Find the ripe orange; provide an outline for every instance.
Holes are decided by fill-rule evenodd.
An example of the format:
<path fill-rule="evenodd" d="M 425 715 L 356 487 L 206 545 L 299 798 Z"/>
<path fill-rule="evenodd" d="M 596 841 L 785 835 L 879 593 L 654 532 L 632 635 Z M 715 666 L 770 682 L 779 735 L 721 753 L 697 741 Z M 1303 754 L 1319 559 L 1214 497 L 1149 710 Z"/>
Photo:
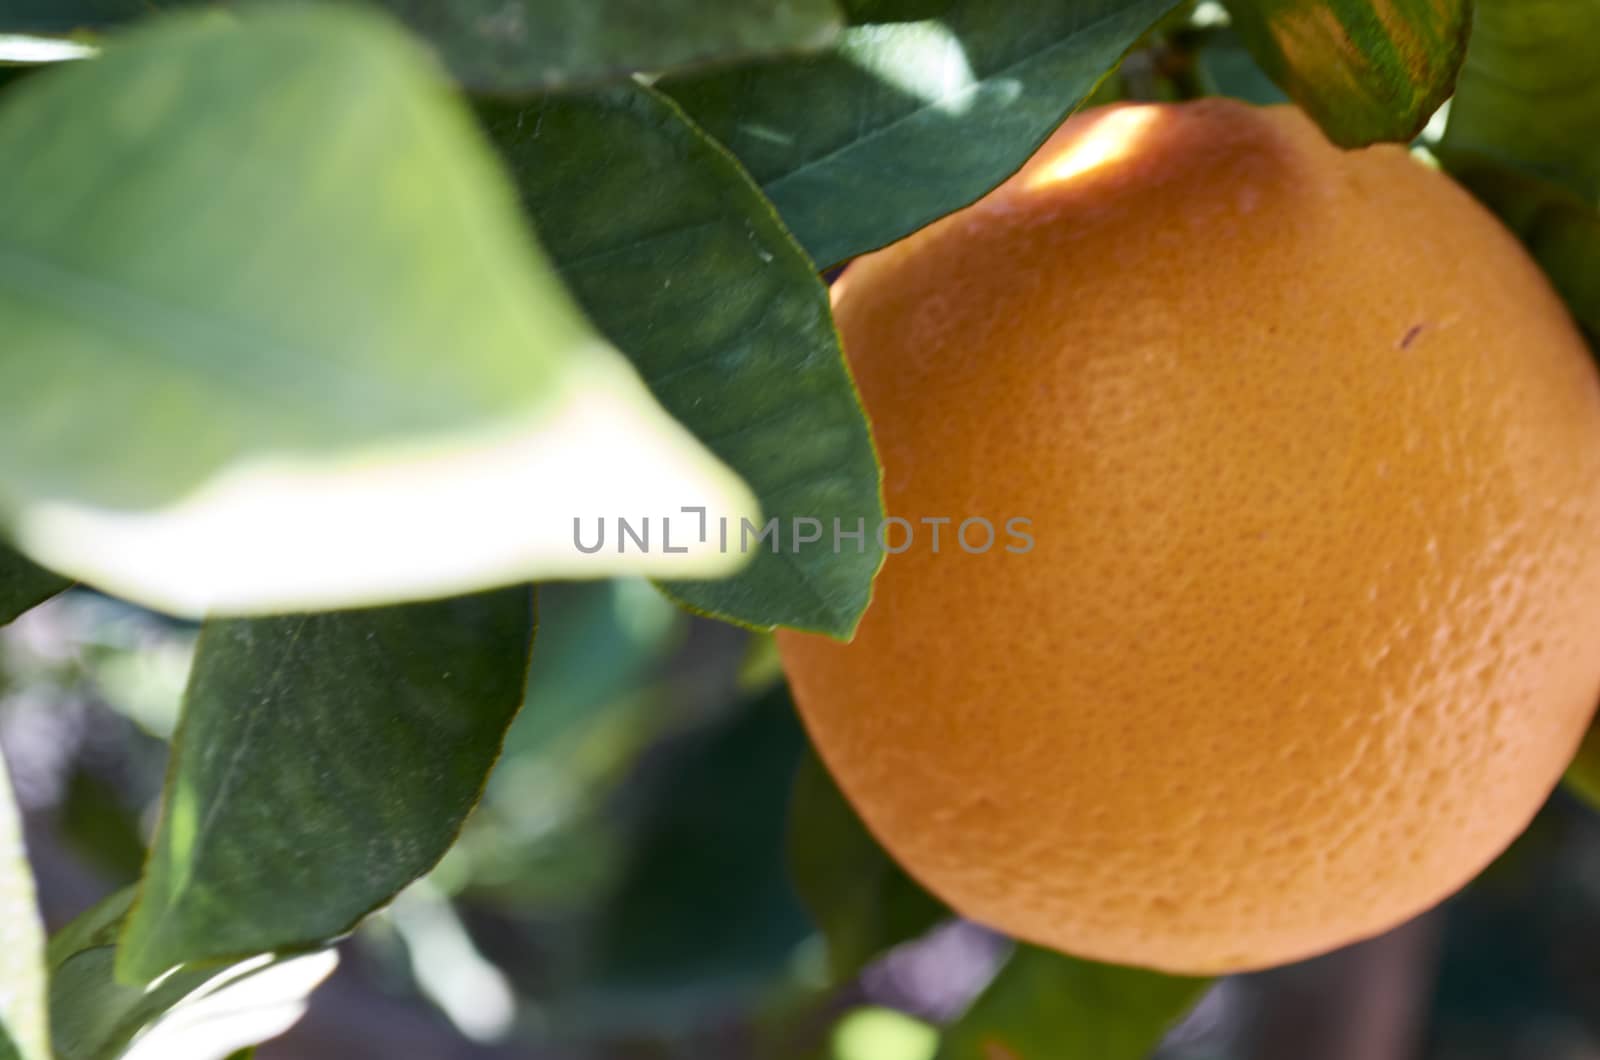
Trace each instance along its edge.
<path fill-rule="evenodd" d="M 1099 109 L 1071 119 L 1022 172 L 980 202 L 852 265 L 835 289 L 836 318 L 882 453 L 890 514 L 913 521 L 915 546 L 888 559 L 858 636 L 849 646 L 794 632 L 780 635 L 782 657 L 815 744 L 871 830 L 919 880 L 962 913 L 1024 939 L 1091 958 L 1199 974 L 1262 967 L 1317 953 L 1391 927 L 1454 892 L 1523 829 L 1571 759 L 1600 694 L 1600 384 L 1584 343 L 1545 280 L 1508 233 L 1450 181 L 1393 146 L 1342 154 L 1297 111 L 1207 102 Z M 964 553 L 952 531 L 967 517 L 1031 519 L 1032 551 Z M 923 518 L 951 518 L 936 554 Z"/>

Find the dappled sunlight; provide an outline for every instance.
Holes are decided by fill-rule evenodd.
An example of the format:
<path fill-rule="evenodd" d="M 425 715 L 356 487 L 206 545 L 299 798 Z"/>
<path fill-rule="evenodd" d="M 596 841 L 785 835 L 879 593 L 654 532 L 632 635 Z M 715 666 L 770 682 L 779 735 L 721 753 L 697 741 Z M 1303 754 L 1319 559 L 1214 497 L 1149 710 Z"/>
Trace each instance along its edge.
<path fill-rule="evenodd" d="M 966 114 L 976 102 L 980 85 L 961 41 L 943 22 L 929 21 L 894 25 L 865 27 L 846 41 L 840 50 L 841 56 L 859 69 L 944 113 L 954 116 Z"/>
<path fill-rule="evenodd" d="M 1110 110 L 1095 118 L 1087 119 L 1091 123 L 1085 131 L 1065 141 L 1054 152 L 1049 144 L 1024 173 L 1024 187 L 1032 190 L 1065 182 L 1130 155 L 1161 113 L 1156 107 L 1131 106 Z"/>

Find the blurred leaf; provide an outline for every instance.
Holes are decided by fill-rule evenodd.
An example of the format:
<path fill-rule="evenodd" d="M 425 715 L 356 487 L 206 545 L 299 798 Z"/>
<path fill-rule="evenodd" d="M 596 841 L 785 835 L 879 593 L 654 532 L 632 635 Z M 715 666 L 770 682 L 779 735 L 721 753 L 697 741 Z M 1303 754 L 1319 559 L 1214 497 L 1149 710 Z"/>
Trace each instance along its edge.
<path fill-rule="evenodd" d="M 22 825 L 4 760 L 0 757 L 0 1060 L 48 1060 L 51 1056 L 46 1002 L 47 988 L 44 933 L 36 903 L 34 884 L 23 839 Z"/>
<path fill-rule="evenodd" d="M 1452 105 L 1441 150 L 1486 157 L 1562 186 L 1592 205 L 1600 200 L 1600 80 L 1595 77 L 1596 46 L 1600 39 L 1600 0 L 1478 0 L 1471 44 Z"/>
<path fill-rule="evenodd" d="M 794 772 L 804 748 L 804 738 L 787 696 L 780 690 L 745 706 L 730 723 L 703 735 L 682 752 L 662 786 L 660 800 L 622 887 L 601 921 L 599 980 L 612 991 L 643 992 L 664 1004 L 678 1004 L 722 991 L 736 990 L 777 974 L 809 929 L 784 870 L 783 824 Z"/>
<path fill-rule="evenodd" d="M 13 520 L 19 547 L 47 565 L 154 608 L 194 615 L 321 608 L 440 595 L 544 574 L 625 570 L 710 576 L 740 562 L 717 551 L 582 555 L 572 543 L 575 517 L 703 503 L 754 516 L 747 490 L 656 405 L 624 360 L 595 335 L 525 232 L 509 182 L 421 49 L 388 21 L 350 6 L 293 6 L 161 19 L 124 37 L 97 58 L 32 76 L 0 98 L 0 157 L 29 159 L 0 172 L 0 316 L 8 351 L 0 360 L 0 506 Z"/>
<path fill-rule="evenodd" d="M 59 833 L 80 857 L 93 866 L 105 877 L 121 886 L 137 880 L 143 868 L 146 851 L 136 818 L 121 802 L 116 791 L 81 765 L 73 769 L 57 812 Z"/>
<path fill-rule="evenodd" d="M 69 587 L 71 582 L 35 565 L 5 545 L 0 544 L 0 625 L 10 622 L 23 613 Z"/>
<path fill-rule="evenodd" d="M 994 980 L 946 1034 L 937 1060 L 1144 1060 L 1208 985 L 1206 980 L 1178 978 L 1143 970 L 1094 963 L 1020 943 Z"/>
<path fill-rule="evenodd" d="M 1015 171 L 1094 87 L 1149 26 L 1175 4 L 1169 0 L 956 0 L 938 21 L 852 28 L 830 54 L 811 59 L 754 65 L 716 74 L 672 79 L 661 84 L 708 133 L 732 149 L 777 207 L 787 225 L 818 264 L 826 267 L 891 242 L 979 198 Z"/>
<path fill-rule="evenodd" d="M 947 12 L 956 0 L 842 0 L 842 5 L 848 22 L 853 25 L 876 23 L 916 21 L 938 18 Z"/>
<path fill-rule="evenodd" d="M 831 0 L 568 0 L 382 0 L 383 4 L 434 43 L 457 76 L 470 86 L 504 92 L 534 92 L 606 80 L 621 80 L 636 71 L 657 71 L 782 51 L 824 48 L 838 33 L 841 16 Z"/>
<path fill-rule="evenodd" d="M 1600 39 L 1600 0 L 1478 0 L 1472 42 L 1438 153 L 1443 163 L 1520 236 L 1592 337 L 1600 336 L 1600 85 L 1594 77 L 1594 42 Z"/>
<path fill-rule="evenodd" d="M 340 935 L 439 861 L 477 800 L 522 698 L 533 625 L 530 591 L 524 588 L 403 607 L 207 624 L 201 639 L 168 774 L 160 820 L 139 898 L 124 932 L 118 972 L 133 979 L 151 978 L 175 964 L 317 945 Z"/>
<path fill-rule="evenodd" d="M 1592 725 L 1585 738 L 1574 760 L 1567 770 L 1564 780 L 1569 789 L 1577 793 L 1594 809 L 1600 810 L 1600 725 Z"/>
<path fill-rule="evenodd" d="M 1236 30 L 1267 74 L 1317 120 L 1332 141 L 1348 148 L 1379 141 L 1410 141 L 1450 95 L 1466 49 L 1471 20 L 1471 0 L 1225 0 Z"/>
<path fill-rule="evenodd" d="M 645 686 L 651 672 L 681 640 L 688 617 L 642 581 L 616 580 L 607 582 L 555 583 L 540 589 L 541 631 L 531 661 L 526 701 L 530 708 L 520 713 L 507 739 L 507 755 L 551 748 L 565 736 Z"/>
<path fill-rule="evenodd" d="M 895 1010 L 879 1007 L 857 1008 L 843 1017 L 835 1026 L 832 1033 L 832 1051 L 828 1060 L 933 1060 L 939 1046 L 939 1030 L 925 1022 Z"/>
<path fill-rule="evenodd" d="M 133 19 L 163 7 L 163 0 L 0 0 L 0 33 L 51 34 L 64 34 L 72 31 L 99 28 Z"/>
<path fill-rule="evenodd" d="M 608 338 L 631 357 L 661 403 L 755 488 L 766 517 L 778 519 L 780 552 L 751 538 L 754 559 L 741 574 L 724 582 L 668 582 L 667 591 L 699 612 L 757 627 L 788 626 L 848 637 L 865 609 L 882 556 L 873 537 L 882 515 L 878 466 L 867 427 L 832 324 L 826 292 L 808 261 L 737 163 L 696 129 L 668 99 L 639 85 L 591 95 L 545 99 L 527 109 L 493 108 L 484 115 L 519 181 L 526 204 L 566 282 Z M 795 519 L 814 519 L 819 540 L 796 548 Z M 834 522 L 847 532 L 861 525 L 864 537 L 835 547 Z M 735 522 L 726 528 L 727 549 L 740 552 L 744 528 Z M 704 534 L 720 546 L 724 529 L 711 519 Z"/>
<path fill-rule="evenodd" d="M 1440 156 L 1452 173 L 1516 233 L 1593 339 L 1600 338 L 1600 210 L 1559 186 L 1484 156 L 1466 152 L 1442 150 Z"/>
<path fill-rule="evenodd" d="M 757 695 L 768 691 L 776 684 L 784 679 L 782 664 L 775 637 L 769 633 L 753 633 L 750 637 L 745 652 L 740 661 L 736 680 L 737 686 L 742 693 Z"/>
<path fill-rule="evenodd" d="M 222 1060 L 244 1047 L 278 1036 L 300 1018 L 308 994 L 331 972 L 338 959 L 331 950 L 280 959 L 262 956 L 227 967 L 181 967 L 157 982 L 121 983 L 113 976 L 116 936 L 133 897 L 132 887 L 112 896 L 72 922 L 51 940 L 49 948 L 51 1020 L 58 1060 Z"/>
<path fill-rule="evenodd" d="M 1264 71 L 1231 31 L 1224 30 L 1209 35 L 1205 45 L 1197 50 L 1195 58 L 1205 90 L 1209 93 L 1237 98 L 1262 106 L 1287 102 L 1288 98 Z"/>
<path fill-rule="evenodd" d="M 919 936 L 952 914 L 944 904 L 925 891 L 900 868 L 869 833 L 814 753 L 807 754 L 796 776 L 788 823 L 788 860 L 796 889 L 827 941 L 830 967 L 835 981 L 847 981 L 884 951 Z"/>

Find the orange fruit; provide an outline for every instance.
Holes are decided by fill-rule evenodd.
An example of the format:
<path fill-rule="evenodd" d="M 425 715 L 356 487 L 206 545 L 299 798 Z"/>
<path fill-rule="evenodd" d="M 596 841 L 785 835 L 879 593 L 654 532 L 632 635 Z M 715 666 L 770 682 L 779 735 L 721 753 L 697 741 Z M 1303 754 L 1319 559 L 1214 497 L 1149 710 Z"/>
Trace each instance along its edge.
<path fill-rule="evenodd" d="M 882 456 L 888 512 L 911 522 L 913 546 L 889 557 L 853 643 L 783 632 L 780 648 L 807 729 L 845 794 L 894 858 L 957 911 L 1022 939 L 1090 958 L 1195 974 L 1272 966 L 1375 934 L 1428 908 L 1464 884 L 1525 827 L 1572 757 L 1600 695 L 1600 381 L 1585 345 L 1550 286 L 1510 235 L 1451 181 L 1394 146 L 1339 152 L 1296 110 L 1211 101 L 1099 109 L 1073 117 L 1020 173 L 981 201 L 851 265 L 835 289 L 835 314 Z M 953 533 L 968 518 L 1023 519 L 1033 547 L 1003 533 L 987 551 L 977 524 L 963 552 Z M 949 518 L 936 553 L 927 519 Z"/>

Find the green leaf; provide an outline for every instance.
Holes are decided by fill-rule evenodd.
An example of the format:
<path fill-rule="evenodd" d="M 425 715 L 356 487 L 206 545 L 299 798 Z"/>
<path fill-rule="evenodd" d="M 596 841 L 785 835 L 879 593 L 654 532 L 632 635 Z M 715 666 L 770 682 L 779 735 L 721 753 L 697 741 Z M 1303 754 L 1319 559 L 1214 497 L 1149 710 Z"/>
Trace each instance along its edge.
<path fill-rule="evenodd" d="M 940 17 L 948 11 L 956 0 L 841 0 L 848 23 L 854 25 L 891 22 L 919 21 Z"/>
<path fill-rule="evenodd" d="M 120 885 L 134 882 L 141 874 L 146 854 L 143 834 L 135 812 L 125 805 L 120 793 L 80 762 L 73 768 L 56 811 L 57 834 L 85 863 L 93 867 L 102 878 Z"/>
<path fill-rule="evenodd" d="M 1600 0 L 1478 0 L 1472 42 L 1438 153 L 1445 166 L 1519 235 L 1592 337 L 1600 337 L 1600 87 L 1593 75 L 1593 43 L 1600 38 Z"/>
<path fill-rule="evenodd" d="M 808 932 L 807 921 L 784 872 L 782 829 L 794 771 L 804 750 L 804 736 L 787 696 L 780 690 L 743 705 L 731 722 L 702 734 L 680 753 L 660 794 L 625 880 L 601 919 L 598 978 L 610 990 L 656 1001 L 685 1002 L 771 980 L 780 973 Z"/>
<path fill-rule="evenodd" d="M 21 548 L 46 565 L 142 603 L 184 614 L 281 612 L 430 597 L 544 576 L 622 572 L 708 576 L 733 570 L 742 558 L 691 542 L 688 554 L 579 552 L 573 538 L 576 519 L 704 503 L 738 517 L 756 512 L 747 489 L 656 405 L 625 360 L 594 334 L 527 233 L 511 186 L 464 109 L 418 46 L 387 20 L 352 6 L 252 6 L 239 18 L 217 13 L 161 18 L 113 43 L 100 58 L 35 74 L 0 97 L 0 157 L 30 160 L 0 171 L 0 502 Z"/>
<path fill-rule="evenodd" d="M 1332 141 L 1350 148 L 1378 141 L 1407 141 L 1415 136 L 1450 95 L 1466 49 L 1471 19 L 1470 0 L 1225 0 L 1236 30 L 1267 74 L 1317 120 Z"/>
<path fill-rule="evenodd" d="M 47 986 L 44 933 L 36 903 L 34 884 L 24 845 L 21 822 L 4 760 L 0 757 L 0 1060 L 50 1060 L 51 1054 L 46 1004 Z"/>
<path fill-rule="evenodd" d="M 0 33 L 15 33 L 51 35 L 101 28 L 139 17 L 163 6 L 161 0 L 0 0 Z"/>
<path fill-rule="evenodd" d="M 69 587 L 70 581 L 38 567 L 5 545 L 0 543 L 0 625 L 10 622 L 23 613 Z"/>
<path fill-rule="evenodd" d="M 1591 204 L 1600 202 L 1600 80 L 1594 76 L 1595 49 L 1600 37 L 1600 0 L 1477 0 L 1472 41 L 1451 108 L 1440 152 L 1472 154 L 1518 168 L 1569 190 Z"/>
<path fill-rule="evenodd" d="M 919 936 L 953 913 L 909 877 L 876 841 L 843 796 L 817 756 L 808 753 L 796 776 L 788 824 L 788 861 L 796 890 L 827 941 L 830 969 L 835 981 L 846 981 L 886 950 Z"/>
<path fill-rule="evenodd" d="M 157 982 L 121 983 L 113 976 L 117 935 L 134 895 L 131 887 L 107 899 L 72 922 L 52 939 L 49 946 L 51 1020 L 58 1060 L 221 1060 L 240 1049 L 281 1034 L 302 1015 L 307 995 L 331 972 L 338 959 L 331 950 L 280 959 L 265 955 L 227 967 L 182 967 Z"/>
<path fill-rule="evenodd" d="M 381 0 L 389 8 L 435 45 L 456 75 L 469 86 L 505 92 L 533 92 L 622 79 L 636 71 L 660 71 L 763 54 L 822 48 L 836 37 L 842 19 L 831 0 L 578 0 Z"/>
<path fill-rule="evenodd" d="M 669 99 L 639 85 L 591 95 L 546 99 L 525 110 L 492 107 L 483 115 L 520 185 L 525 203 L 563 275 L 595 323 L 632 360 L 661 403 L 754 488 L 767 518 L 778 520 L 777 550 L 749 535 L 753 559 L 741 575 L 719 582 L 670 582 L 668 592 L 698 611 L 758 627 L 785 625 L 848 637 L 864 611 L 882 555 L 873 536 L 882 516 L 878 466 L 864 415 L 844 361 L 824 290 L 811 265 L 737 163 L 689 122 Z M 819 541 L 796 546 L 795 519 L 814 519 Z M 741 551 L 745 528 L 735 521 L 725 529 L 729 550 Z M 835 523 L 846 532 L 864 528 L 862 540 L 833 539 Z M 724 529 L 709 519 L 705 534 L 720 545 Z"/>
<path fill-rule="evenodd" d="M 1090 962 L 1035 947 L 1020 944 L 991 984 L 946 1034 L 937 1060 L 1145 1060 L 1174 1023 L 1190 1008 L 1209 982 Z"/>
<path fill-rule="evenodd" d="M 1288 97 L 1265 73 L 1230 29 L 1209 33 L 1204 45 L 1194 54 L 1203 88 L 1207 93 L 1232 97 L 1262 106 L 1288 102 Z"/>
<path fill-rule="evenodd" d="M 359 611 L 209 623 L 203 630 L 165 785 L 162 810 L 140 895 L 123 935 L 118 974 L 146 980 L 179 963 L 235 959 L 263 951 L 314 946 L 340 935 L 438 862 L 478 798 L 522 697 L 533 625 L 530 592 L 521 588 L 432 603 Z"/>
<path fill-rule="evenodd" d="M 842 21 L 834 0 L 702 0 L 373 0 L 430 42 L 458 79 L 470 87 L 503 93 L 524 94 L 625 79 L 635 72 L 665 70 L 824 47 L 836 37 Z M 9 0 L 0 11 L 0 32 L 59 33 L 82 28 L 106 28 L 157 10 L 192 6 L 199 0 Z"/>
<path fill-rule="evenodd" d="M 1600 210 L 1557 184 L 1534 177 L 1527 172 L 1474 153 L 1446 150 L 1441 157 L 1451 172 L 1516 233 L 1593 340 L 1600 339 Z"/>
<path fill-rule="evenodd" d="M 665 81 L 662 85 L 708 133 L 731 148 L 776 206 L 788 226 L 817 263 L 826 266 L 892 242 L 982 196 L 1019 168 L 1148 27 L 1173 6 L 1172 0 L 956 0 L 938 21 L 855 27 L 829 55 Z"/>

